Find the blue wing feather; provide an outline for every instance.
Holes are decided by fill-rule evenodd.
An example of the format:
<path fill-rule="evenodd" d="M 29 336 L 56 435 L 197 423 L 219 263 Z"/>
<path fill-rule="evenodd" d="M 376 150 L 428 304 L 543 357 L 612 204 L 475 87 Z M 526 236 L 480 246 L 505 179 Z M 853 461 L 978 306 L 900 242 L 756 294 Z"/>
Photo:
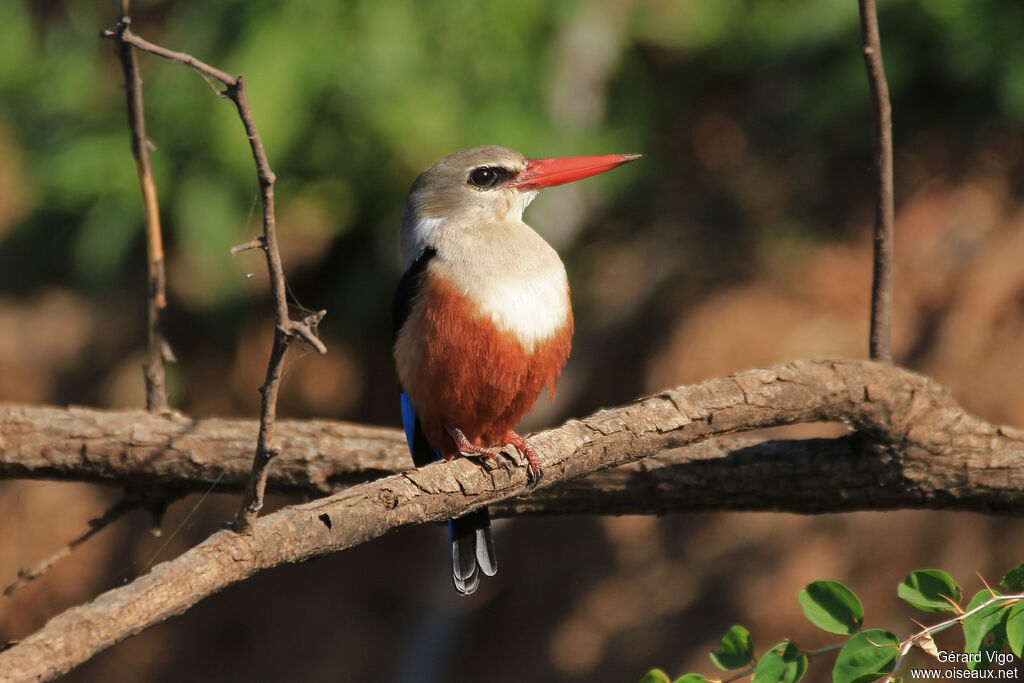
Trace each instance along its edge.
<path fill-rule="evenodd" d="M 402 390 L 401 395 L 401 408 L 404 427 L 408 445 L 414 464 L 419 467 L 442 458 L 439 451 L 432 447 L 421 429 L 413 407 L 407 393 Z"/>
<path fill-rule="evenodd" d="M 405 391 L 401 391 L 401 409 L 403 424 L 408 446 L 411 454 L 413 452 L 414 444 L 414 438 L 416 427 L 416 415 L 410 399 Z"/>

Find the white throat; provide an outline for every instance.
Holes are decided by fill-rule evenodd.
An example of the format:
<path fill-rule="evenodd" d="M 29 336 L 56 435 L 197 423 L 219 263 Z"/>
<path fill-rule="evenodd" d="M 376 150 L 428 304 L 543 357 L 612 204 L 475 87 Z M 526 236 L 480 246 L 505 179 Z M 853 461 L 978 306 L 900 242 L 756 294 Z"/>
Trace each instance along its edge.
<path fill-rule="evenodd" d="M 439 218 L 418 218 L 411 225 L 402 230 L 401 239 L 401 245 L 403 257 L 403 272 L 408 270 L 423 253 L 429 245 L 430 237 L 436 232 L 438 225 L 445 219 Z"/>
<path fill-rule="evenodd" d="M 522 223 L 523 212 L 536 197 L 538 191 L 516 192 L 512 193 L 502 212 L 496 212 L 494 203 L 469 204 L 462 207 L 458 211 L 446 216 L 421 215 L 412 197 L 407 199 L 403 214 L 401 237 L 401 244 L 403 259 L 403 270 L 408 270 L 424 251 L 427 247 L 436 247 L 438 242 L 443 240 L 442 233 L 447 232 L 450 226 L 471 225 L 483 225 L 503 223 Z"/>

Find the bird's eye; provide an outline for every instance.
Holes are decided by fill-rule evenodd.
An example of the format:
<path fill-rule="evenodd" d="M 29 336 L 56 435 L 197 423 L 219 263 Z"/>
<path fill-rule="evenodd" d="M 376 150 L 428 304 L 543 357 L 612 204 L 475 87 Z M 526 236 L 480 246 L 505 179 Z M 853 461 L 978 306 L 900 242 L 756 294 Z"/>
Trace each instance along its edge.
<path fill-rule="evenodd" d="M 501 169 L 490 167 L 480 167 L 473 170 L 469 176 L 469 183 L 474 186 L 481 189 L 490 189 L 497 183 L 502 176 Z"/>

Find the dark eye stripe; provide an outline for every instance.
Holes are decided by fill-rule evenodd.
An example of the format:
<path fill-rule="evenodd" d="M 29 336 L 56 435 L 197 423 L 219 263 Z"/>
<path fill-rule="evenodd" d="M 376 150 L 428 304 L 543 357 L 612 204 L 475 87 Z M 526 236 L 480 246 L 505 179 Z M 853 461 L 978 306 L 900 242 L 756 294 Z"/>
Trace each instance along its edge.
<path fill-rule="evenodd" d="M 497 166 L 483 166 L 474 169 L 470 172 L 467 183 L 479 189 L 491 189 L 499 185 L 510 177 L 514 175 L 511 171 L 505 168 Z"/>

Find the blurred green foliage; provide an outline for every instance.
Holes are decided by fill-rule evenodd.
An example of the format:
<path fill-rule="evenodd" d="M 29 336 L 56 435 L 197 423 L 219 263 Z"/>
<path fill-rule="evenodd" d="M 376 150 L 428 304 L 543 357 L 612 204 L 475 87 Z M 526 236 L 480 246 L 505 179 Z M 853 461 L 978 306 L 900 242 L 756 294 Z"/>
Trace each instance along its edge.
<path fill-rule="evenodd" d="M 766 232 L 804 241 L 843 208 L 851 159 L 868 188 L 867 91 L 859 53 L 856 3 L 851 0 L 734 0 L 659 2 L 516 2 L 324 0 L 133 3 L 134 29 L 145 37 L 246 77 L 256 118 L 277 177 L 282 235 L 322 240 L 323 254 L 289 270 L 292 277 L 334 294 L 310 306 L 341 305 L 350 323 L 377 314 L 381 297 L 342 296 L 343 291 L 389 291 L 395 275 L 395 231 L 403 195 L 417 172 L 452 150 L 478 144 L 501 143 L 536 156 L 635 151 L 648 155 L 642 167 L 594 180 L 601 193 L 618 198 L 638 223 L 677 223 L 691 254 L 758 243 Z M 129 151 L 120 73 L 113 47 L 97 35 L 116 21 L 116 3 L 5 1 L 0 6 L 0 149 L 21 179 L 14 217 L 0 224 L 0 287 L 22 292 L 63 282 L 101 295 L 141 282 L 142 223 L 138 188 Z M 257 193 L 248 149 L 235 113 L 197 74 L 177 64 L 141 54 L 148 127 L 170 254 L 172 298 L 186 309 L 213 313 L 234 307 L 247 286 L 226 248 L 259 232 Z M 880 2 L 883 45 L 896 108 L 897 143 L 918 127 L 955 117 L 985 117 L 1020 125 L 1024 118 L 1024 3 L 1009 0 L 891 0 Z M 706 178 L 691 149 L 696 121 L 717 110 L 737 120 L 745 136 L 747 157 L 790 179 L 781 210 L 754 215 L 732 184 L 756 185 L 759 179 Z"/>

